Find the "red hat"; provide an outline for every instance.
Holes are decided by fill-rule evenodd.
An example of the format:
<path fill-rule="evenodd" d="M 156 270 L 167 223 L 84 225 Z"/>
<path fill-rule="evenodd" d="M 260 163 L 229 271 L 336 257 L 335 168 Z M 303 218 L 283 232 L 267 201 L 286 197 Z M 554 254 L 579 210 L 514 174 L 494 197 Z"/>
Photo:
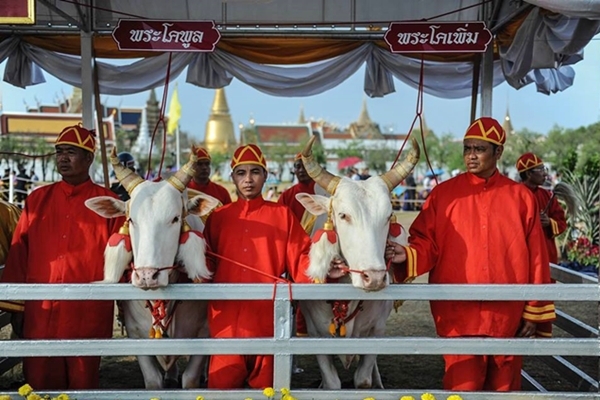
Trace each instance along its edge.
<path fill-rule="evenodd" d="M 87 130 L 80 123 L 79 125 L 71 126 L 64 128 L 62 132 L 58 136 L 54 146 L 64 144 L 78 147 L 91 152 L 94 153 L 96 148 L 96 140 L 94 131 Z"/>
<path fill-rule="evenodd" d="M 266 160 L 260 148 L 254 144 L 249 144 L 242 146 L 238 147 L 234 153 L 233 157 L 231 161 L 231 165 L 232 171 L 236 167 L 240 165 L 253 164 L 257 164 L 261 166 L 266 170 L 267 168 L 266 164 L 267 164 Z"/>
<path fill-rule="evenodd" d="M 504 144 L 506 139 L 506 135 L 501 125 L 495 119 L 487 117 L 481 117 L 473 122 L 467 130 L 464 139 L 478 139 L 487 141 L 500 146 Z"/>
<path fill-rule="evenodd" d="M 211 160 L 211 157 L 205 148 L 200 147 L 196 147 L 198 148 L 195 148 L 195 153 L 197 157 L 198 161 L 203 160 Z"/>
<path fill-rule="evenodd" d="M 525 153 L 517 160 L 516 167 L 519 173 L 523 172 L 543 164 L 542 159 L 532 153 Z"/>

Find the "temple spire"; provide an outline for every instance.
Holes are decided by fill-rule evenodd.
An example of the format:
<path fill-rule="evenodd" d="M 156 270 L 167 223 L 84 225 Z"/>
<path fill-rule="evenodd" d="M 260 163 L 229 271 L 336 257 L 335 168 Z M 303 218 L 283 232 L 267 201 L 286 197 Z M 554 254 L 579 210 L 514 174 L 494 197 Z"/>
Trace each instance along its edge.
<path fill-rule="evenodd" d="M 233 149 L 237 143 L 235 136 L 234 127 L 228 106 L 224 88 L 220 88 L 215 90 L 215 95 L 209 118 L 206 125 L 205 144 L 209 152 L 215 151 L 223 153 Z"/>
<path fill-rule="evenodd" d="M 305 117 L 304 108 L 302 104 L 300 107 L 300 113 L 297 124 L 306 124 L 307 122 L 307 121 Z"/>
<path fill-rule="evenodd" d="M 372 124 L 372 122 L 369 115 L 367 107 L 367 103 L 366 99 L 363 99 L 362 107 L 357 123 L 362 126 L 366 126 L 367 125 Z"/>
<path fill-rule="evenodd" d="M 515 134 L 515 130 L 514 130 L 509 112 L 508 105 L 507 107 L 506 114 L 504 120 L 502 124 L 502 126 L 506 134 L 507 135 L 511 135 Z"/>

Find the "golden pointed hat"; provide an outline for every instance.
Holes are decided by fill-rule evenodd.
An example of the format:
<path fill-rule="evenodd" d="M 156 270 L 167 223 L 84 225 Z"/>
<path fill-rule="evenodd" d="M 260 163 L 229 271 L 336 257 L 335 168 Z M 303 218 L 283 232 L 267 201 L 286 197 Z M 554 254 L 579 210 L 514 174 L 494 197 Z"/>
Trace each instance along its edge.
<path fill-rule="evenodd" d="M 520 173 L 536 167 L 544 164 L 543 163 L 542 159 L 532 153 L 525 153 L 517 160 L 516 167 L 518 172 Z"/>
<path fill-rule="evenodd" d="M 96 148 L 96 139 L 94 131 L 87 130 L 81 124 L 67 127 L 58 135 L 55 145 L 69 145 L 81 148 L 94 153 Z"/>
<path fill-rule="evenodd" d="M 235 169 L 239 165 L 253 164 L 257 164 L 261 166 L 266 170 L 267 168 L 267 163 L 263 153 L 259 147 L 254 144 L 249 144 L 242 146 L 238 147 L 235 151 L 233 157 L 231 161 L 231 170 Z"/>
<path fill-rule="evenodd" d="M 466 132 L 464 139 L 478 139 L 490 142 L 500 146 L 504 145 L 506 139 L 506 135 L 504 130 L 498 121 L 489 117 L 481 117 L 473 122 L 469 127 Z"/>
<path fill-rule="evenodd" d="M 198 161 L 203 160 L 211 160 L 211 156 L 210 155 L 206 149 L 201 147 L 197 147 L 196 149 L 195 147 L 195 152 Z"/>

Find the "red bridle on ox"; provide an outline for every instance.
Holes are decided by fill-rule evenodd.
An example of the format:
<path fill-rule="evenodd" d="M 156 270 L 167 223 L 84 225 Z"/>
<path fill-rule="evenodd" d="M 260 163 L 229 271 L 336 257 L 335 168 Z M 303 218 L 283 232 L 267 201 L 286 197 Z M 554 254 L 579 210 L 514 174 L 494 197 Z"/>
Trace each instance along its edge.
<path fill-rule="evenodd" d="M 170 300 L 154 300 L 156 301 L 147 300 L 146 305 L 152 316 L 152 325 L 149 332 L 149 338 L 160 338 L 164 337 L 171 323 L 177 307 L 181 301 L 179 300 L 175 301 L 172 307 L 169 309 Z M 118 234 L 113 234 L 109 240 L 109 246 L 115 246 L 123 239 L 125 247 L 128 252 L 132 252 L 132 247 L 129 232 L 129 203 L 127 203 L 126 220 L 119 230 Z M 190 234 L 195 234 L 203 238 L 202 232 L 194 231 L 186 221 L 187 212 L 182 203 L 182 220 L 179 241 L 180 246 L 188 240 Z M 132 259 L 130 267 L 125 273 L 127 274 L 127 281 L 131 283 L 131 273 L 139 269 L 148 267 L 136 267 Z M 153 268 L 158 273 L 165 271 L 179 270 L 181 266 L 175 265 L 165 267 Z"/>

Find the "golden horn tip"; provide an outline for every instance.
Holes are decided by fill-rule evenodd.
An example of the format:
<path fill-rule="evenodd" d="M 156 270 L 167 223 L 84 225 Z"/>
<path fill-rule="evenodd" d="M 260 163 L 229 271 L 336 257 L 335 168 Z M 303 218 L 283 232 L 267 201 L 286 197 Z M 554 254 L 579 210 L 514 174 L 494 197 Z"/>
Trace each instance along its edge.
<path fill-rule="evenodd" d="M 112 148 L 110 156 L 110 163 L 114 165 L 119 164 L 119 159 L 118 159 L 116 146 Z"/>
<path fill-rule="evenodd" d="M 312 135 L 306 145 L 301 154 L 302 154 L 303 157 L 309 157 L 312 153 L 312 147 L 317 137 L 314 135 Z"/>

